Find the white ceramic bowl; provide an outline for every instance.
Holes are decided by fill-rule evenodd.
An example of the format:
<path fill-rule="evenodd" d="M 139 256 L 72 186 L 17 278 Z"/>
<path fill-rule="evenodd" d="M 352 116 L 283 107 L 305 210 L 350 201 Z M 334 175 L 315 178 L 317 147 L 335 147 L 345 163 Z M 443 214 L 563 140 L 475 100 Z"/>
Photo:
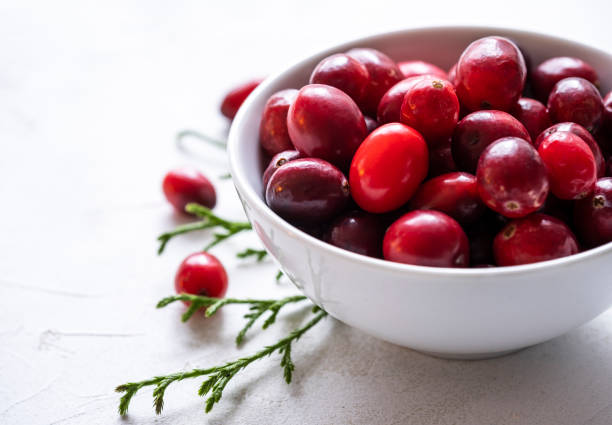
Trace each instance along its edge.
<path fill-rule="evenodd" d="M 487 269 L 452 269 L 405 265 L 366 257 L 324 243 L 295 228 L 269 209 L 263 199 L 261 156 L 258 143 L 258 129 L 265 102 L 272 93 L 285 88 L 299 88 L 306 84 L 315 65 L 324 57 L 356 47 L 374 47 L 397 59 L 423 59 L 448 69 L 472 40 L 489 35 L 509 36 L 526 50 L 536 64 L 549 57 L 562 55 L 579 57 L 593 65 L 601 76 L 602 90 L 609 91 L 612 85 L 612 55 L 571 41 L 535 33 L 497 28 L 439 27 L 400 31 L 368 37 L 337 46 L 307 58 L 269 78 L 258 87 L 241 108 L 231 127 L 228 150 L 233 180 L 247 215 L 264 245 L 295 285 L 315 303 L 343 322 L 381 339 L 439 356 L 463 358 L 483 358 L 502 354 L 554 338 L 590 320 L 612 305 L 612 243 L 574 256 L 530 265 Z"/>

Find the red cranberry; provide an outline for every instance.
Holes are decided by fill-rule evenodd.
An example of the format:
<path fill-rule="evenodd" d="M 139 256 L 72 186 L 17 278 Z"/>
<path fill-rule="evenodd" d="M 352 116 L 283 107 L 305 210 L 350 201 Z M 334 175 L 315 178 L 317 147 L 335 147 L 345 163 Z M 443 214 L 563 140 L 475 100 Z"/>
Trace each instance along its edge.
<path fill-rule="evenodd" d="M 264 79 L 255 79 L 240 85 L 231 90 L 224 98 L 221 105 L 221 113 L 229 119 L 233 119 L 244 101 L 248 96 Z"/>
<path fill-rule="evenodd" d="M 374 119 L 368 116 L 364 116 L 365 122 L 366 124 L 367 134 L 369 134 L 381 125 Z"/>
<path fill-rule="evenodd" d="M 612 241 L 612 178 L 602 178 L 597 181 L 594 191 L 591 195 L 575 203 L 574 216 L 574 223 L 583 242 L 588 246 L 592 247 L 601 245 Z"/>
<path fill-rule="evenodd" d="M 297 96 L 298 91 L 294 89 L 286 89 L 278 92 L 272 95 L 268 100 L 265 105 L 260 126 L 260 143 L 265 152 L 269 155 L 274 155 L 283 151 L 294 149 L 293 145 L 289 136 L 287 125 L 287 117 L 290 106 Z"/>
<path fill-rule="evenodd" d="M 527 264 L 559 258 L 575 254 L 579 251 L 577 242 L 571 230 L 561 221 L 553 217 L 537 213 L 524 218 L 511 221 L 495 238 L 493 247 L 497 266 L 509 266 Z"/>
<path fill-rule="evenodd" d="M 538 148 L 538 152 L 547 169 L 551 192 L 560 199 L 580 199 L 592 192 L 597 178 L 597 169 L 592 151 L 582 139 L 574 134 L 566 131 L 556 131 L 543 139 Z"/>
<path fill-rule="evenodd" d="M 456 63 L 449 69 L 448 74 L 448 81 L 449 81 L 454 85 L 456 86 L 456 77 L 457 63 Z"/>
<path fill-rule="evenodd" d="M 290 107 L 287 120 L 289 133 L 295 147 L 304 156 L 320 158 L 330 162 L 343 169 L 347 169 L 353 155 L 367 134 L 367 130 L 363 116 L 357 105 L 347 94 L 336 88 L 324 85 L 314 84 L 303 87 Z"/>
<path fill-rule="evenodd" d="M 356 48 L 348 51 L 346 54 L 363 64 L 367 69 L 370 76 L 370 80 L 364 97 L 360 105 L 363 111 L 368 115 L 375 116 L 379 102 L 388 89 L 403 79 L 401 72 L 394 61 L 380 51 L 369 48 Z"/>
<path fill-rule="evenodd" d="M 214 256 L 206 252 L 197 252 L 186 257 L 180 265 L 175 277 L 175 288 L 177 293 L 184 293 L 218 298 L 222 298 L 226 294 L 228 283 L 228 276 L 221 262 Z"/>
<path fill-rule="evenodd" d="M 301 154 L 295 150 L 286 150 L 288 151 L 281 152 L 273 156 L 263 174 L 263 186 L 265 190 L 270 179 L 273 173 L 280 167 L 291 161 L 297 159 L 302 158 Z"/>
<path fill-rule="evenodd" d="M 452 147 L 452 154 L 459 169 L 474 173 L 476 169 L 480 155 L 487 147 L 496 140 L 503 137 L 518 137 L 526 140 L 531 141 L 530 135 L 523 125 L 516 119 L 509 114 L 501 111 L 478 111 L 468 115 L 459 122 L 453 134 Z"/>
<path fill-rule="evenodd" d="M 343 210 L 349 200 L 349 185 L 343 173 L 331 164 L 320 159 L 310 158 L 294 160 L 277 169 L 272 175 L 267 185 L 265 198 L 268 206 L 280 216 L 290 221 L 300 223 L 322 223 L 334 217 Z"/>
<path fill-rule="evenodd" d="M 186 167 L 184 168 L 176 169 L 169 171 L 163 179 L 162 188 L 166 198 L 171 205 L 179 212 L 185 213 L 185 206 L 189 203 L 197 203 L 211 209 L 216 205 L 216 193 L 213 185 L 204 175 L 195 169 Z"/>
<path fill-rule="evenodd" d="M 402 73 L 403 74 L 403 78 L 407 78 L 415 76 L 426 75 L 434 76 L 438 78 L 448 79 L 446 72 L 437 66 L 427 62 L 419 60 L 411 60 L 409 61 L 403 61 L 398 63 L 397 65 Z"/>
<path fill-rule="evenodd" d="M 554 123 L 561 122 L 574 122 L 581 125 L 591 132 L 597 129 L 602 119 L 604 109 L 602 100 L 598 90 L 592 83 L 582 78 L 570 77 L 559 81 L 553 88 L 548 99 L 548 108 L 551 119 Z"/>
<path fill-rule="evenodd" d="M 466 267 L 469 263 L 469 243 L 467 237 L 459 224 L 446 214 L 436 211 L 425 211 L 417 210 L 405 214 L 391 225 L 384 236 L 383 249 L 384 258 L 391 261 L 409 264 L 436 267 Z"/>
<path fill-rule="evenodd" d="M 455 172 L 442 175 L 425 182 L 416 193 L 410 202 L 410 208 L 418 210 L 426 210 L 431 209 L 443 212 L 456 220 L 463 225 L 468 225 L 474 223 L 482 216 L 485 211 L 485 207 L 480 198 L 478 191 L 477 181 L 476 177 L 470 174 L 461 172 Z"/>
<path fill-rule="evenodd" d="M 380 127 L 370 134 L 356 152 L 351 165 L 349 178 L 353 199 L 363 209 L 369 212 L 379 213 L 391 211 L 399 207 L 410 199 L 427 174 L 428 160 L 428 150 L 424 139 L 416 130 L 399 123 L 390 123 Z"/>
<path fill-rule="evenodd" d="M 380 100 L 377 111 L 377 119 L 380 124 L 383 124 L 400 121 L 400 114 L 403 101 L 408 89 L 423 78 L 423 76 L 416 76 L 400 81 L 389 89 Z"/>
<path fill-rule="evenodd" d="M 447 142 L 439 144 L 439 145 L 429 150 L 429 170 L 428 177 L 432 178 L 440 175 L 458 170 L 452 155 L 451 146 L 451 141 L 450 138 Z"/>
<path fill-rule="evenodd" d="M 478 187 L 481 198 L 488 207 L 505 216 L 512 218 L 523 217 L 539 209 L 545 202 L 549 189 L 546 167 L 536 151 L 530 143 L 522 139 L 514 137 L 506 137 L 496 141 L 485 150 L 479 160 L 477 174 Z"/>
<path fill-rule="evenodd" d="M 536 139 L 541 132 L 551 126 L 551 122 L 545 105 L 536 100 L 528 98 L 520 98 L 515 106 L 509 112 L 522 123 L 529 133 L 532 141 Z"/>
<path fill-rule="evenodd" d="M 598 77 L 596 71 L 587 63 L 579 59 L 571 57 L 553 57 L 543 62 L 534 69 L 531 75 L 531 81 L 536 94 L 541 101 L 546 101 L 552 89 L 556 83 L 565 78 L 572 77 L 580 77 L 585 79 L 594 84 L 598 84 Z"/>
<path fill-rule="evenodd" d="M 514 43 L 504 37 L 486 37 L 475 41 L 466 48 L 458 61 L 455 78 L 457 94 L 462 104 L 472 111 L 483 109 L 494 109 L 506 111 L 510 110 L 521 96 L 526 80 L 526 66 L 522 54 Z"/>
<path fill-rule="evenodd" d="M 382 243 L 386 228 L 385 227 L 378 216 L 361 211 L 351 211 L 338 217 L 332 224 L 325 237 L 325 241 L 335 246 L 354 252 L 372 257 L 382 258 Z"/>
<path fill-rule="evenodd" d="M 436 142 L 448 140 L 452 135 L 459 116 L 459 102 L 452 84 L 445 80 L 429 76 L 423 76 L 420 80 L 415 82 L 407 91 L 404 97 L 400 114 L 400 121 L 420 132 L 426 140 L 430 146 L 435 146 Z"/>
<path fill-rule="evenodd" d="M 368 70 L 362 63 L 345 54 L 335 54 L 322 60 L 314 70 L 310 78 L 310 84 L 324 84 L 335 87 L 346 93 L 358 104 L 363 98 L 369 83 L 370 78 Z"/>

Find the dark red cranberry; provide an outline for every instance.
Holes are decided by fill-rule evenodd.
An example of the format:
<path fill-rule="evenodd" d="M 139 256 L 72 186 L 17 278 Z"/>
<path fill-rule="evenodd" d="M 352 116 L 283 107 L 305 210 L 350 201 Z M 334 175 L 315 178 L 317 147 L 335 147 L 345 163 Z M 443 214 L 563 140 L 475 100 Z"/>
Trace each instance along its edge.
<path fill-rule="evenodd" d="M 362 114 L 355 102 L 346 94 L 337 88 L 325 85 L 313 84 L 303 87 L 290 107 L 287 120 L 289 133 L 295 147 L 299 151 L 306 157 L 314 157 L 326 160 L 343 169 L 347 169 L 355 152 L 367 134 L 366 124 Z"/>
<path fill-rule="evenodd" d="M 389 89 L 380 100 L 377 110 L 377 119 L 380 124 L 383 124 L 395 122 L 400 122 L 400 114 L 403 101 L 408 89 L 423 78 L 423 76 L 416 76 L 400 81 Z"/>
<path fill-rule="evenodd" d="M 346 54 L 363 64 L 368 70 L 370 77 L 369 83 L 364 97 L 361 101 L 360 106 L 366 115 L 375 116 L 379 102 L 388 89 L 404 78 L 396 63 L 383 53 L 377 50 L 369 48 L 356 48 L 348 51 Z"/>
<path fill-rule="evenodd" d="M 362 101 L 369 83 L 370 77 L 367 68 L 360 62 L 345 54 L 335 54 L 322 60 L 314 70 L 310 78 L 310 84 L 324 84 L 335 87 L 346 93 L 358 104 Z"/>
<path fill-rule="evenodd" d="M 459 169 L 473 173 L 476 171 L 478 160 L 482 152 L 492 143 L 496 140 L 503 137 L 518 137 L 526 140 L 531 141 L 530 135 L 523 125 L 515 118 L 506 112 L 498 111 L 478 111 L 468 115 L 458 123 L 453 135 L 452 146 L 452 151 L 453 157 Z"/>
<path fill-rule="evenodd" d="M 465 50 L 458 61 L 455 78 L 457 94 L 462 104 L 472 111 L 483 109 L 492 109 L 508 111 L 512 108 L 521 95 L 525 84 L 527 71 L 523 56 L 515 44 L 506 38 L 493 36 L 479 39 L 470 44 Z"/>
<path fill-rule="evenodd" d="M 565 131 L 556 131 L 543 139 L 538 148 L 538 152 L 547 169 L 551 192 L 560 199 L 581 199 L 591 193 L 597 179 L 597 168 L 594 157 L 590 148 L 581 138 L 572 133 Z"/>
<path fill-rule="evenodd" d="M 242 84 L 231 90 L 224 98 L 221 105 L 221 113 L 229 119 L 233 119 L 244 101 L 248 96 L 264 79 L 255 79 Z"/>
<path fill-rule="evenodd" d="M 372 257 L 382 258 L 382 243 L 386 228 L 380 218 L 376 215 L 354 210 L 343 214 L 336 219 L 332 224 L 325 237 L 325 241 L 335 246 L 354 252 Z"/>
<path fill-rule="evenodd" d="M 340 170 L 324 160 L 312 158 L 295 159 L 277 169 L 272 175 L 266 189 L 266 201 L 269 207 L 282 217 L 292 222 L 308 224 L 309 223 L 322 223 L 338 215 L 345 207 L 349 198 L 349 186 L 347 180 Z"/>
<path fill-rule="evenodd" d="M 381 125 L 374 119 L 368 116 L 364 116 L 365 122 L 366 124 L 367 134 L 369 134 Z"/>
<path fill-rule="evenodd" d="M 456 86 L 456 77 L 457 63 L 456 63 L 449 69 L 448 74 L 448 81 L 449 81 L 454 85 Z"/>
<path fill-rule="evenodd" d="M 612 178 L 608 178 L 599 179 L 592 194 L 585 198 L 576 202 L 574 212 L 574 222 L 581 240 L 589 247 L 598 246 L 612 241 Z"/>
<path fill-rule="evenodd" d="M 271 156 L 286 150 L 293 150 L 294 148 L 290 138 L 287 126 L 287 117 L 290 106 L 297 96 L 299 90 L 291 89 L 286 89 L 273 94 L 268 100 L 265 105 L 260 126 L 260 143 L 265 152 Z"/>
<path fill-rule="evenodd" d="M 509 266 L 534 263 L 568 256 L 579 252 L 577 241 L 570 229 L 561 221 L 553 217 L 537 213 L 524 218 L 511 221 L 496 237 L 493 245 L 496 264 L 500 266 Z"/>
<path fill-rule="evenodd" d="M 216 193 L 213 185 L 204 175 L 194 168 L 184 167 L 185 168 L 176 169 L 169 171 L 164 178 L 162 188 L 166 198 L 171 205 L 179 212 L 185 213 L 185 206 L 189 203 L 197 203 L 211 209 L 216 205 Z"/>
<path fill-rule="evenodd" d="M 186 257 L 179 267 L 175 277 L 175 289 L 177 293 L 184 293 L 217 298 L 221 298 L 225 295 L 228 285 L 228 276 L 221 262 L 214 256 L 206 252 L 197 252 Z"/>
<path fill-rule="evenodd" d="M 418 210 L 426 210 L 431 209 L 443 212 L 456 220 L 462 225 L 468 225 L 474 223 L 482 216 L 485 211 L 485 207 L 481 200 L 479 195 L 476 177 L 470 174 L 461 172 L 455 172 L 442 175 L 425 182 L 419 189 L 410 201 L 410 208 Z"/>
<path fill-rule="evenodd" d="M 488 147 L 481 156 L 478 164 L 477 177 L 479 193 L 484 203 L 493 210 L 507 217 L 514 218 L 523 217 L 539 209 L 544 203 L 548 194 L 549 188 L 546 168 L 538 153 L 528 141 L 515 137 L 505 137 L 496 141 Z"/>
<path fill-rule="evenodd" d="M 598 84 L 598 77 L 596 71 L 587 63 L 579 59 L 571 57 L 553 57 L 543 62 L 534 69 L 531 75 L 531 82 L 538 98 L 544 102 L 548 99 L 549 94 L 556 83 L 565 78 L 572 77 L 580 77 L 585 79 L 594 84 Z"/>
<path fill-rule="evenodd" d="M 407 78 L 415 76 L 428 75 L 444 79 L 448 79 L 446 72 L 437 66 L 427 62 L 419 60 L 411 60 L 405 61 L 398 62 L 397 66 L 398 66 L 403 75 L 403 78 Z"/>
<path fill-rule="evenodd" d="M 570 77 L 559 81 L 553 88 L 548 99 L 548 108 L 551 119 L 554 123 L 563 122 L 574 122 L 581 125 L 591 132 L 595 130 L 600 125 L 603 114 L 603 102 L 598 90 L 592 83 L 582 78 Z"/>
<path fill-rule="evenodd" d="M 265 191 L 270 178 L 275 171 L 280 167 L 293 160 L 297 159 L 302 158 L 301 154 L 295 150 L 286 150 L 288 151 L 281 152 L 273 156 L 263 174 L 263 186 Z"/>
<path fill-rule="evenodd" d="M 469 263 L 469 242 L 459 223 L 447 215 L 437 211 L 430 211 L 417 210 L 405 214 L 391 225 L 385 235 L 383 243 L 383 253 L 386 260 L 408 264 L 437 267 L 466 267 Z"/>
<path fill-rule="evenodd" d="M 441 143 L 437 146 L 429 150 L 429 170 L 428 177 L 431 178 L 447 173 L 453 172 L 458 170 L 452 155 L 451 144 L 450 138 L 447 142 Z"/>
<path fill-rule="evenodd" d="M 521 122 L 530 134 L 532 141 L 536 139 L 541 132 L 551 126 L 551 123 L 546 106 L 537 100 L 523 97 L 517 103 L 511 110 L 511 114 Z"/>

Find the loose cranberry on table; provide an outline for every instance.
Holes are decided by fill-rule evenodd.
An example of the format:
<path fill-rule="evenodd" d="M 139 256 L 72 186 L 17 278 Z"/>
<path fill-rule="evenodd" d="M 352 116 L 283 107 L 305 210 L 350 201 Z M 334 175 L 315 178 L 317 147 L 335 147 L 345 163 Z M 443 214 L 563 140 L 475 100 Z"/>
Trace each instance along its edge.
<path fill-rule="evenodd" d="M 572 133 L 565 131 L 556 131 L 543 139 L 538 148 L 538 152 L 547 169 L 551 192 L 558 198 L 567 200 L 574 199 L 581 199 L 591 193 L 597 179 L 597 168 L 593 154 L 588 145 L 579 137 Z"/>
<path fill-rule="evenodd" d="M 544 102 L 548 99 L 549 94 L 556 83 L 565 78 L 572 77 L 580 77 L 585 79 L 594 84 L 598 84 L 598 77 L 596 72 L 592 66 L 580 59 L 571 57 L 553 57 L 539 64 L 533 71 L 530 76 L 532 85 L 538 98 Z"/>
<path fill-rule="evenodd" d="M 430 211 L 417 210 L 405 214 L 391 225 L 385 235 L 383 243 L 383 255 L 386 260 L 403 263 L 416 265 L 438 267 L 466 267 L 469 263 L 469 243 L 467 237 L 458 222 L 447 215 L 437 211 Z"/>
<path fill-rule="evenodd" d="M 586 79 L 573 77 L 560 80 L 553 88 L 549 96 L 547 105 L 551 120 L 556 123 L 561 122 L 574 122 L 581 125 L 592 132 L 598 128 L 602 120 L 604 107 L 600 93 L 594 85 Z"/>
<path fill-rule="evenodd" d="M 359 108 L 349 96 L 337 88 L 319 84 L 311 84 L 303 87 L 290 107 L 287 119 L 287 123 L 290 137 L 295 147 L 303 156 L 321 158 L 343 169 L 347 169 L 355 152 L 367 134 L 367 130 L 364 118 Z"/>
<path fill-rule="evenodd" d="M 521 219 L 514 220 L 504 227 L 495 238 L 493 246 L 495 259 L 498 266 L 509 266 L 527 264 L 550 260 L 575 254 L 579 252 L 578 244 L 574 235 L 567 225 L 558 219 L 544 214 L 537 213 Z"/>
<path fill-rule="evenodd" d="M 267 101 L 264 108 L 260 125 L 260 143 L 265 152 L 271 156 L 284 151 L 294 149 L 293 145 L 289 136 L 287 125 L 287 117 L 290 105 L 293 103 L 297 96 L 299 90 L 291 89 L 286 89 L 273 94 Z"/>
<path fill-rule="evenodd" d="M 511 109 L 510 113 L 522 123 L 529 133 L 531 137 L 531 140 L 535 140 L 541 132 L 551 126 L 551 123 L 546 106 L 537 100 L 523 97 L 519 99 L 516 105 Z"/>
<path fill-rule="evenodd" d="M 576 202 L 574 212 L 574 224 L 581 239 L 587 246 L 592 247 L 598 246 L 612 241 L 612 178 L 607 178 L 599 179 L 592 194 L 585 198 Z"/>
<path fill-rule="evenodd" d="M 441 143 L 433 148 L 429 149 L 429 166 L 428 177 L 431 178 L 444 174 L 459 170 L 458 169 L 452 155 L 451 144 L 450 138 L 447 142 Z"/>
<path fill-rule="evenodd" d="M 290 222 L 308 224 L 315 224 L 322 223 L 335 217 L 345 208 L 349 199 L 349 186 L 347 180 L 340 170 L 328 162 L 320 159 L 312 158 L 304 158 L 291 161 L 276 170 L 272 175 L 266 188 L 265 199 L 269 207 L 279 215 Z"/>
<path fill-rule="evenodd" d="M 164 194 L 169 203 L 179 212 L 185 213 L 185 206 L 189 203 L 197 203 L 211 209 L 216 205 L 216 193 L 213 185 L 203 174 L 194 168 L 185 167 L 172 170 L 167 173 L 163 180 L 162 187 Z"/>
<path fill-rule="evenodd" d="M 477 174 L 478 189 L 482 200 L 491 209 L 509 218 L 523 217 L 538 210 L 544 203 L 549 191 L 549 185 L 546 168 L 538 153 L 530 143 L 523 139 L 515 137 L 505 137 L 494 142 L 482 153 L 478 165 Z"/>
<path fill-rule="evenodd" d="M 210 297 L 221 298 L 225 295 L 228 285 L 228 276 L 221 262 L 214 256 L 206 252 L 197 252 L 186 257 L 179 267 L 175 277 L 175 288 L 177 293 L 185 293 Z"/>
<path fill-rule="evenodd" d="M 242 84 L 231 90 L 224 98 L 221 105 L 221 113 L 230 120 L 234 118 L 243 102 L 248 96 L 264 79 L 255 79 Z"/>
<path fill-rule="evenodd" d="M 354 252 L 372 257 L 382 258 L 382 243 L 386 228 L 380 216 L 357 210 L 353 210 L 343 214 L 336 219 L 331 225 L 324 238 L 325 241 L 335 246 Z"/>
<path fill-rule="evenodd" d="M 301 154 L 295 150 L 286 150 L 288 151 L 281 152 L 275 155 L 272 158 L 269 163 L 262 176 L 264 191 L 273 173 L 280 167 L 291 161 L 297 159 L 302 158 Z"/>
<path fill-rule="evenodd" d="M 379 102 L 377 110 L 377 119 L 380 124 L 384 124 L 394 122 L 399 122 L 400 118 L 401 108 L 406 94 L 410 87 L 423 78 L 423 76 L 415 76 L 403 80 L 392 86 L 384 95 Z"/>
<path fill-rule="evenodd" d="M 460 170 L 475 173 L 479 158 L 482 152 L 492 143 L 496 140 L 503 137 L 518 137 L 526 140 L 531 141 L 530 135 L 523 125 L 515 118 L 508 113 L 501 111 L 488 110 L 486 111 L 478 111 L 470 114 L 463 118 L 457 125 L 452 138 L 452 153 L 455 161 Z"/>
<path fill-rule="evenodd" d="M 493 36 L 479 39 L 470 44 L 463 52 L 457 64 L 455 82 L 458 97 L 469 110 L 492 109 L 508 111 L 512 108 L 521 95 L 525 84 L 527 71 L 523 56 L 515 44 L 506 38 Z"/>
<path fill-rule="evenodd" d="M 405 125 L 398 123 L 390 123 L 380 127 L 370 134 L 363 142 L 355 154 L 351 164 L 349 178 L 351 193 L 355 202 L 365 211 L 376 213 L 389 212 L 401 206 L 409 200 L 427 175 L 428 161 L 428 151 L 426 143 L 422 136 L 415 130 Z"/>
<path fill-rule="evenodd" d="M 335 54 L 322 60 L 315 68 L 310 78 L 310 84 L 324 84 L 338 88 L 348 95 L 358 104 L 362 101 L 365 95 L 370 79 L 369 71 L 362 63 L 345 54 Z"/>
<path fill-rule="evenodd" d="M 402 73 L 404 78 L 422 75 L 428 75 L 433 76 L 444 79 L 448 79 L 448 76 L 444 70 L 437 66 L 433 64 L 420 60 L 410 60 L 408 61 L 400 61 L 397 65 Z"/>

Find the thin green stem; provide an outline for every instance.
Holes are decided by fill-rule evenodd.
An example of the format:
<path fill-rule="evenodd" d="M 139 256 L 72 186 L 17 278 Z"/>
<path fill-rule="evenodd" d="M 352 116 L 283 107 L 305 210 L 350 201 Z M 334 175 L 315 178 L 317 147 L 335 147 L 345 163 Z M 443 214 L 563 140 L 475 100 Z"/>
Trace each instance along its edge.
<path fill-rule="evenodd" d="M 250 248 L 248 248 L 236 254 L 237 257 L 243 259 L 251 257 L 256 257 L 256 261 L 259 262 L 263 261 L 268 254 L 269 253 L 265 250 L 261 250 Z"/>

